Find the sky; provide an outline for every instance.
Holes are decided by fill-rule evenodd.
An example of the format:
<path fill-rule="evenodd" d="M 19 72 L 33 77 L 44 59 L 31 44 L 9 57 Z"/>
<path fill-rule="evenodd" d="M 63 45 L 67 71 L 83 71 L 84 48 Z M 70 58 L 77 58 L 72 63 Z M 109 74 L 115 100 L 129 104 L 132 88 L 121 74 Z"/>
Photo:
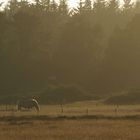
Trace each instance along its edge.
<path fill-rule="evenodd" d="M 79 2 L 79 0 L 68 0 L 68 4 L 70 8 L 74 7 L 78 7 L 77 6 Z M 0 0 L 0 2 L 2 2 L 6 3 L 8 0 Z M 33 1 L 31 0 L 30 0 L 28 1 Z M 60 1 L 58 0 L 57 0 L 55 1 Z"/>
<path fill-rule="evenodd" d="M 69 8 L 77 7 L 79 3 L 80 0 L 67 0 L 68 2 Z M 0 0 L 0 3 L 3 2 L 5 3 L 10 0 Z M 121 5 L 122 3 L 123 5 L 123 0 L 119 0 Z M 132 0 L 133 2 L 137 0 Z M 34 1 L 32 0 L 27 0 L 30 1 Z M 58 1 L 60 0 L 56 0 L 56 2 Z M 85 0 L 83 0 L 83 1 L 84 1 Z"/>

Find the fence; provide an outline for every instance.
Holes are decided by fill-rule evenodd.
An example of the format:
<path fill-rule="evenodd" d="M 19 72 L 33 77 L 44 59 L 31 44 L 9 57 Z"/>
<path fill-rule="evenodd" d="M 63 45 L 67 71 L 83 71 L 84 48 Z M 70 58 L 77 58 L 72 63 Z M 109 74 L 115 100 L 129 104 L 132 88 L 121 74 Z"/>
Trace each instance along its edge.
<path fill-rule="evenodd" d="M 128 105 L 124 106 L 112 105 L 93 105 L 85 106 L 68 105 L 64 105 L 60 104 L 62 105 L 40 105 L 40 110 L 39 114 L 42 115 L 52 115 L 50 116 L 57 115 L 69 115 L 73 116 L 78 115 L 130 115 L 139 114 L 140 116 L 140 105 Z M 6 105 L 0 105 L 0 115 L 5 114 L 5 112 L 10 113 L 10 116 L 12 112 L 16 114 L 22 114 L 26 115 L 30 114 L 30 115 L 35 113 L 36 111 L 32 110 L 34 109 L 28 110 L 29 109 L 24 109 L 18 113 L 16 105 L 12 105 L 8 104 Z"/>

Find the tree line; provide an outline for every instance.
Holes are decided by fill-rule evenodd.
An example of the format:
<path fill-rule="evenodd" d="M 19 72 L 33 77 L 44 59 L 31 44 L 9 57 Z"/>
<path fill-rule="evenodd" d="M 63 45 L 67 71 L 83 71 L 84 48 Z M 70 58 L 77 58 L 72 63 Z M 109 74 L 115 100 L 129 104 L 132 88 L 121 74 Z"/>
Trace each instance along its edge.
<path fill-rule="evenodd" d="M 122 90 L 132 88 L 139 88 L 140 82 L 140 26 L 140 2 L 131 3 L 133 2 L 130 0 L 124 0 L 124 4 L 120 5 L 118 0 L 112 0 L 108 1 L 102 0 L 91 1 L 91 0 L 80 1 L 80 2 L 77 8 L 69 9 L 68 5 L 66 0 L 60 0 L 59 4 L 54 0 L 34 0 L 33 4 L 25 0 L 19 1 L 17 0 L 12 0 L 0 11 L 0 87 L 1 91 L 7 89 L 11 90 L 22 89 L 30 89 L 43 88 L 49 84 L 55 85 L 60 84 L 67 84 L 81 86 L 86 90 L 92 92 L 105 92 Z"/>

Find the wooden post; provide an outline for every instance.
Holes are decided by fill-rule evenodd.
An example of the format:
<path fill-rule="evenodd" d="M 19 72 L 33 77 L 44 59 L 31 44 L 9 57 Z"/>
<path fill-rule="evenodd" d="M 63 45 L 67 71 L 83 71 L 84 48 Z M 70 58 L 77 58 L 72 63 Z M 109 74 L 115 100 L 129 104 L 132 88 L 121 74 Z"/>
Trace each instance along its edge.
<path fill-rule="evenodd" d="M 6 103 L 6 112 L 8 110 L 7 105 Z"/>
<path fill-rule="evenodd" d="M 61 112 L 62 116 L 64 112 L 63 108 L 63 105 L 61 103 Z"/>
<path fill-rule="evenodd" d="M 87 117 L 89 115 L 89 111 L 87 107 L 86 112 Z"/>
<path fill-rule="evenodd" d="M 115 108 L 115 113 L 117 116 L 117 108 Z"/>

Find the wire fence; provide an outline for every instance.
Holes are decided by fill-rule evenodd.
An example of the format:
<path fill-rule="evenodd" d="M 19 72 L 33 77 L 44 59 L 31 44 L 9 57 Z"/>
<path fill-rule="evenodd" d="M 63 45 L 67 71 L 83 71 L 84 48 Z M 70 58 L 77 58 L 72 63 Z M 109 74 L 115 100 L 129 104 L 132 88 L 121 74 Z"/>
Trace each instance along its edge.
<path fill-rule="evenodd" d="M 39 115 L 47 115 L 54 116 L 61 115 L 70 116 L 87 115 L 107 115 L 114 116 L 119 115 L 117 116 L 128 115 L 140 115 L 140 105 L 119 105 L 121 106 L 115 105 L 99 105 L 85 106 L 67 105 L 40 105 L 40 108 Z M 17 110 L 17 105 L 13 105 L 7 104 L 5 105 L 0 105 L 0 116 L 17 115 L 32 115 L 36 114 L 36 112 L 35 108 L 29 109 L 24 109 L 24 108 L 20 111 Z"/>

